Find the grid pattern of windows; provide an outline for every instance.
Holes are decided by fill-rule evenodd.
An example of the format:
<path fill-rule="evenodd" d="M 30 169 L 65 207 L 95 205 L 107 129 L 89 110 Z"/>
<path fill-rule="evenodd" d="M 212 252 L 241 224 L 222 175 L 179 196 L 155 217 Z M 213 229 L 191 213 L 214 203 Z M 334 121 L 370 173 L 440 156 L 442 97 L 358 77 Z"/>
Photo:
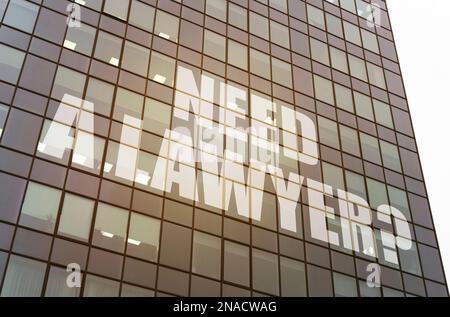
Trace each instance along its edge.
<path fill-rule="evenodd" d="M 371 1 L 379 7 L 380 19 L 372 23 L 369 3 L 364 0 L 305 1 L 301 0 L 125 0 L 73 1 L 82 8 L 80 27 L 68 27 L 66 7 L 54 1 L 0 0 L 0 232 L 0 296 L 152 296 L 175 295 L 260 296 L 425 296 L 448 295 L 398 62 L 384 0 Z M 176 191 L 163 192 L 148 185 L 154 174 L 165 131 L 171 127 L 174 104 L 184 95 L 175 90 L 178 65 L 191 70 L 196 78 L 206 75 L 254 96 L 261 96 L 311 118 L 316 123 L 319 143 L 319 165 L 308 166 L 286 157 L 279 158 L 283 168 L 367 199 L 374 213 L 379 205 L 392 205 L 402 212 L 412 233 L 412 249 L 393 251 L 400 260 L 394 266 L 381 251 L 379 259 L 313 239 L 308 228 L 308 201 L 302 197 L 297 204 L 297 233 L 282 229 L 279 223 L 280 208 L 273 184 L 257 190 L 264 194 L 261 221 L 249 220 L 239 215 L 235 200 L 224 210 L 211 207 L 197 199 L 181 198 Z M 81 287 L 70 289 L 65 286 L 68 263 L 79 263 L 82 275 Z M 383 276 L 380 288 L 368 288 L 366 266 L 376 260 Z M 120 148 L 125 134 L 130 136 L 125 142 L 136 160 L 136 170 L 130 171 L 120 163 Z M 74 112 L 75 106 L 64 99 L 67 94 L 85 100 L 74 120 L 57 115 L 61 105 Z M 63 142 L 50 142 L 45 137 L 50 128 L 70 136 Z M 380 249 L 384 223 L 374 222 L 371 226 Z M 340 223 L 338 216 L 328 220 L 327 228 L 339 232 Z M 139 137 L 135 137 L 136 124 L 130 118 L 142 120 Z M 132 173 L 132 179 L 119 178 L 117 173 Z M 250 105 L 242 103 L 233 107 L 249 110 Z M 94 134 L 93 141 L 83 142 L 89 134 Z M 250 109 L 242 120 L 251 121 Z M 338 204 L 331 195 L 329 205 Z"/>

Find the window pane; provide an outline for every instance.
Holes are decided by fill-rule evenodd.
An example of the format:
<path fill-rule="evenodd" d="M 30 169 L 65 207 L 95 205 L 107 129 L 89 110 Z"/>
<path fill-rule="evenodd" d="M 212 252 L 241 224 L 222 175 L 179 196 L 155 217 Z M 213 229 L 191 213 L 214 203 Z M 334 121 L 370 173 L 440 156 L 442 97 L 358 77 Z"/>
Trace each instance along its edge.
<path fill-rule="evenodd" d="M 306 288 L 305 267 L 303 263 L 291 259 L 280 257 L 281 275 L 281 295 L 286 297 L 287 296 L 291 297 L 293 296 L 297 297 L 302 296 L 306 296 Z"/>
<path fill-rule="evenodd" d="M 330 47 L 330 51 L 331 57 L 332 67 L 337 69 L 347 74 L 348 74 L 348 69 L 346 53 L 340 50 L 333 47 Z M 322 49 L 324 49 L 323 46 Z"/>
<path fill-rule="evenodd" d="M 168 105 L 153 99 L 146 98 L 145 104 L 144 117 L 144 121 L 143 125 L 144 129 L 158 134 L 163 136 L 166 129 L 169 129 L 170 125 L 171 111 L 172 107 Z"/>
<path fill-rule="evenodd" d="M 321 10 L 313 6 L 309 5 L 307 5 L 308 17 L 308 23 L 319 28 L 324 29 L 325 29 L 324 12 Z"/>
<path fill-rule="evenodd" d="M 141 117 L 143 106 L 144 97 L 131 91 L 120 88 L 117 89 L 113 118 L 124 123 L 125 115 L 130 116 L 134 118 L 140 119 Z"/>
<path fill-rule="evenodd" d="M 147 31 L 152 32 L 154 19 L 155 10 L 154 8 L 139 1 L 133 0 L 132 2 L 130 15 L 129 20 L 130 24 L 141 28 Z"/>
<path fill-rule="evenodd" d="M 118 252 L 123 252 L 125 243 L 128 218 L 128 211 L 123 209 L 102 203 L 98 204 L 92 243 L 95 245 Z"/>
<path fill-rule="evenodd" d="M 333 275 L 334 286 L 335 292 L 335 296 L 340 297 L 357 297 L 358 295 L 357 291 L 356 280 L 353 278 L 334 272 Z"/>
<path fill-rule="evenodd" d="M 337 106 L 342 109 L 346 110 L 354 114 L 354 110 L 353 99 L 351 90 L 343 86 L 336 84 L 334 84 L 336 99 Z"/>
<path fill-rule="evenodd" d="M 330 65 L 330 62 L 328 54 L 328 45 L 320 41 L 319 41 L 312 38 L 310 40 L 311 54 L 312 58 L 317 61 L 326 65 Z"/>
<path fill-rule="evenodd" d="M 289 39 L 289 31 L 287 27 L 281 24 L 277 23 L 272 20 L 270 20 L 270 30 L 271 40 L 272 42 L 288 49 L 290 48 Z"/>
<path fill-rule="evenodd" d="M 175 60 L 171 58 L 153 51 L 152 51 L 150 64 L 149 73 L 148 77 L 153 80 L 166 85 L 173 87 L 174 82 L 175 66 Z"/>
<path fill-rule="evenodd" d="M 33 182 L 29 182 L 22 209 L 19 224 L 49 233 L 53 233 L 61 195 L 61 191 L 56 189 Z"/>
<path fill-rule="evenodd" d="M 244 69 L 247 70 L 247 61 L 248 51 L 247 46 L 242 45 L 237 42 L 230 40 L 228 40 L 228 63 L 232 64 L 233 65 Z M 242 57 L 245 56 L 245 58 Z"/>
<path fill-rule="evenodd" d="M 120 283 L 115 281 L 100 277 L 91 275 L 87 275 L 86 278 L 84 291 L 83 296 L 86 297 L 117 297 L 119 294 L 119 287 Z"/>
<path fill-rule="evenodd" d="M 67 193 L 64 198 L 64 202 L 59 223 L 58 234 L 84 241 L 88 241 L 89 239 L 92 218 L 94 206 L 94 201 L 78 196 Z"/>
<path fill-rule="evenodd" d="M 117 67 L 119 64 L 122 45 L 122 39 L 107 33 L 100 31 L 96 42 L 96 47 L 94 57 Z"/>
<path fill-rule="evenodd" d="M 370 63 L 367 63 L 367 69 L 370 83 L 381 88 L 386 89 L 386 86 L 384 76 L 383 69 L 377 66 Z"/>
<path fill-rule="evenodd" d="M 125 69 L 145 77 L 147 76 L 147 72 L 150 52 L 147 48 L 135 44 L 131 42 L 126 41 L 124 49 L 122 62 L 121 66 Z"/>
<path fill-rule="evenodd" d="M 249 248 L 246 246 L 226 241 L 225 240 L 224 248 L 225 246 L 224 257 L 224 279 L 231 282 L 247 286 L 249 285 Z"/>
<path fill-rule="evenodd" d="M 126 284 L 122 284 L 121 295 L 121 297 L 154 297 L 154 291 L 134 286 Z"/>
<path fill-rule="evenodd" d="M 343 32 L 341 19 L 331 14 L 327 13 L 326 14 L 327 28 L 328 32 L 337 36 L 343 38 Z"/>
<path fill-rule="evenodd" d="M 339 141 L 337 127 L 337 123 L 328 119 L 319 116 L 318 119 L 320 142 L 323 144 L 339 149 Z"/>
<path fill-rule="evenodd" d="M 379 54 L 379 50 L 378 43 L 376 35 L 370 32 L 363 29 L 361 29 L 363 45 L 364 47 L 365 48 Z"/>
<path fill-rule="evenodd" d="M 362 117 L 371 121 L 374 121 L 374 117 L 373 115 L 371 98 L 365 95 L 359 93 L 355 91 L 354 94 L 355 102 L 356 114 Z"/>
<path fill-rule="evenodd" d="M 55 81 L 53 87 L 52 93 L 52 97 L 58 100 L 63 100 L 63 96 L 66 94 L 79 98 L 82 98 L 86 79 L 86 75 L 61 66 L 59 66 L 56 75 Z"/>
<path fill-rule="evenodd" d="M 324 183 L 330 185 L 335 189 L 340 189 L 345 190 L 344 179 L 342 169 L 330 164 L 323 162 L 322 161 L 323 177 Z"/>
<path fill-rule="evenodd" d="M 388 198 L 386 189 L 386 185 L 383 183 L 370 179 L 366 178 L 370 206 L 374 209 L 377 209 L 380 205 L 387 204 L 388 202 Z"/>
<path fill-rule="evenodd" d="M 324 78 L 314 75 L 314 82 L 316 98 L 327 103 L 334 105 L 334 101 L 333 90 L 331 81 L 328 80 Z"/>
<path fill-rule="evenodd" d="M 129 4 L 129 0 L 105 0 L 104 8 L 104 12 L 108 13 L 120 19 L 125 20 L 127 19 L 127 16 Z"/>
<path fill-rule="evenodd" d="M 358 174 L 347 171 L 346 170 L 345 175 L 347 187 L 348 192 L 352 193 L 356 195 L 365 199 L 367 199 L 367 194 L 366 196 L 364 177 Z"/>
<path fill-rule="evenodd" d="M 88 85 L 85 99 L 88 101 L 93 102 L 94 106 L 94 112 L 107 116 L 110 116 L 111 111 L 111 107 L 114 91 L 114 86 L 105 82 L 92 78 L 90 77 Z"/>
<path fill-rule="evenodd" d="M 365 63 L 362 59 L 355 57 L 351 55 L 348 55 L 349 59 L 350 70 L 351 76 L 353 76 L 361 80 L 366 81 L 367 81 L 367 76 L 365 67 Z"/>
<path fill-rule="evenodd" d="M 20 71 L 22 67 L 24 59 L 25 54 L 20 51 L 6 46 L 0 43 L 0 79 L 11 83 L 16 84 L 18 80 Z"/>
<path fill-rule="evenodd" d="M 127 254 L 150 261 L 156 261 L 157 259 L 159 245 L 160 227 L 160 220 L 159 220 L 136 213 L 132 213 L 131 215 L 128 239 Z"/>
<path fill-rule="evenodd" d="M 269 55 L 263 53 L 253 49 L 250 49 L 250 71 L 253 73 L 270 80 L 270 59 Z"/>
<path fill-rule="evenodd" d="M 3 23 L 19 29 L 26 32 L 31 33 L 33 29 L 36 19 L 39 7 L 27 1 L 21 0 L 11 0 L 10 2 L 4 18 Z"/>
<path fill-rule="evenodd" d="M 203 50 L 205 54 L 209 55 L 223 61 L 225 61 L 225 37 L 222 36 L 216 33 L 212 32 L 208 30 L 205 30 L 204 42 L 204 46 Z"/>
<path fill-rule="evenodd" d="M 356 14 L 357 13 L 356 11 L 355 4 L 354 0 L 340 0 L 340 4 L 342 8 L 347 10 L 351 12 Z"/>
<path fill-rule="evenodd" d="M 380 156 L 378 143 L 377 139 L 366 134 L 362 133 L 360 133 L 361 145 L 363 157 L 364 159 L 372 162 L 381 165 L 381 158 Z"/>
<path fill-rule="evenodd" d="M 92 53 L 93 47 L 96 31 L 96 29 L 87 25 L 86 23 L 82 23 L 80 27 L 69 27 L 67 30 L 66 37 L 64 43 L 64 47 L 68 49 L 76 51 L 90 56 Z"/>
<path fill-rule="evenodd" d="M 159 10 L 158 9 L 156 17 L 155 31 L 154 33 L 168 40 L 176 42 L 178 41 L 179 18 Z"/>
<path fill-rule="evenodd" d="M 213 278 L 220 279 L 221 269 L 221 239 L 213 236 L 196 231 L 194 231 L 192 272 L 203 275 Z"/>
<path fill-rule="evenodd" d="M 105 144 L 105 139 L 95 136 L 91 133 L 87 133 L 79 130 L 76 136 L 76 140 L 72 158 L 72 166 L 73 166 L 92 173 L 99 174 L 102 162 Z"/>
<path fill-rule="evenodd" d="M 45 294 L 46 297 L 78 297 L 79 295 L 80 288 L 76 287 L 71 287 L 73 288 L 67 286 L 67 278 L 69 273 L 64 269 L 58 267 L 52 266 L 49 273 Z"/>
<path fill-rule="evenodd" d="M 278 257 L 277 255 L 255 249 L 252 250 L 253 282 L 253 288 L 257 290 L 276 295 L 278 295 L 279 291 L 278 268 Z"/>
<path fill-rule="evenodd" d="M 207 14 L 212 16 L 219 20 L 226 22 L 226 8 L 227 2 L 222 0 L 206 0 L 206 12 Z"/>
<path fill-rule="evenodd" d="M 228 22 L 229 24 L 247 31 L 247 10 L 241 7 L 230 2 L 229 3 L 229 18 Z"/>
<path fill-rule="evenodd" d="M 2 297 L 40 297 L 45 274 L 46 264 L 41 262 L 14 255 L 11 255 L 5 277 L 1 294 Z"/>
<path fill-rule="evenodd" d="M 3 130 L 6 120 L 9 110 L 9 107 L 5 105 L 1 104 L 0 105 L 0 138 L 2 135 Z"/>
<path fill-rule="evenodd" d="M 292 80 L 291 65 L 287 63 L 272 57 L 272 80 L 276 83 L 278 83 L 288 87 L 292 88 Z"/>
<path fill-rule="evenodd" d="M 37 149 L 36 154 L 37 156 L 45 158 L 52 161 L 58 162 L 62 164 L 68 165 L 72 147 L 73 147 L 73 142 L 67 143 L 67 137 L 74 138 L 70 140 L 74 140 L 75 133 L 75 129 L 64 124 L 60 123 L 56 121 L 51 121 L 46 119 L 43 126 Z M 50 128 L 55 129 L 56 132 L 54 133 L 48 134 Z M 62 133 L 55 133 L 60 131 Z"/>
<path fill-rule="evenodd" d="M 350 42 L 359 46 L 361 46 L 361 39 L 359 31 L 359 27 L 356 26 L 348 22 L 344 21 L 343 21 L 345 36 L 346 40 Z"/>
<path fill-rule="evenodd" d="M 253 34 L 263 38 L 267 40 L 269 39 L 269 28 L 268 19 L 260 15 L 250 12 L 250 32 Z"/>
<path fill-rule="evenodd" d="M 359 157 L 360 155 L 359 143 L 358 138 L 357 131 L 355 130 L 342 125 L 340 125 L 340 133 L 342 146 L 342 150 L 346 152 L 354 155 Z"/>
<path fill-rule="evenodd" d="M 399 155 L 397 147 L 394 145 L 381 140 L 380 141 L 380 147 L 383 159 L 383 163 L 385 167 L 392 169 L 398 172 L 401 172 L 401 168 Z"/>

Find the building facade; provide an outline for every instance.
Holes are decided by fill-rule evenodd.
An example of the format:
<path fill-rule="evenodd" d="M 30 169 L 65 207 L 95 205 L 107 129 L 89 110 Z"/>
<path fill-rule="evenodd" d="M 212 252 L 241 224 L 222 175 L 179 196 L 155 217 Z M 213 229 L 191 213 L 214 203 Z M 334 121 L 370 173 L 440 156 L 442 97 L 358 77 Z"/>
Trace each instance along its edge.
<path fill-rule="evenodd" d="M 385 0 L 205 0 L 0 0 L 0 296 L 395 296 L 448 296 L 448 292 Z"/>

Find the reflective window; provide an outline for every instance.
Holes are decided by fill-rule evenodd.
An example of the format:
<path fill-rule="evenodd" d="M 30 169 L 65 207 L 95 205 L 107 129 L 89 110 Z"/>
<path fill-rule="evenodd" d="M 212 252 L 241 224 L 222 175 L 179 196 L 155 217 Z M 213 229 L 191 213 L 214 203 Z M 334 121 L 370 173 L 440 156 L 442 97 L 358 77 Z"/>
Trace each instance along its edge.
<path fill-rule="evenodd" d="M 288 87 L 292 88 L 292 80 L 291 65 L 278 59 L 272 57 L 272 80 L 276 83 L 278 83 Z"/>
<path fill-rule="evenodd" d="M 107 116 L 110 116 L 111 110 L 112 101 L 114 93 L 114 86 L 105 82 L 98 80 L 94 78 L 90 78 L 87 89 L 85 100 L 92 102 L 94 105 L 94 112 Z"/>
<path fill-rule="evenodd" d="M 170 124 L 171 112 L 172 107 L 168 105 L 153 99 L 146 98 L 145 105 L 143 126 L 145 130 L 156 133 L 164 137 L 165 130 L 170 128 Z"/>
<path fill-rule="evenodd" d="M 174 82 L 175 72 L 175 60 L 171 58 L 156 52 L 152 50 L 149 72 L 148 77 L 153 80 L 166 85 L 173 86 Z"/>
<path fill-rule="evenodd" d="M 158 253 L 160 230 L 160 220 L 159 220 L 136 213 L 132 213 L 131 215 L 128 239 L 127 254 L 151 261 L 156 261 Z"/>
<path fill-rule="evenodd" d="M 375 115 L 376 123 L 381 124 L 393 129 L 393 125 L 391 112 L 390 107 L 389 105 L 375 99 L 373 99 L 373 103 Z"/>
<path fill-rule="evenodd" d="M 241 7 L 230 2 L 229 3 L 228 22 L 229 24 L 247 31 L 247 10 Z"/>
<path fill-rule="evenodd" d="M 19 76 L 23 63 L 25 54 L 18 50 L 9 47 L 2 44 L 0 44 L 0 80 L 2 80 L 15 84 L 17 83 Z"/>
<path fill-rule="evenodd" d="M 334 105 L 334 99 L 332 82 L 331 81 L 319 76 L 315 75 L 314 76 L 314 88 L 316 96 L 316 98 L 324 102 Z"/>
<path fill-rule="evenodd" d="M 335 292 L 335 296 L 340 297 L 357 297 L 358 295 L 357 289 L 356 282 L 355 278 L 352 278 L 348 276 L 334 272 L 333 275 L 333 279 Z"/>
<path fill-rule="evenodd" d="M 227 3 L 226 1 L 218 0 L 206 0 L 206 14 L 210 15 L 221 21 L 226 22 L 227 10 Z"/>
<path fill-rule="evenodd" d="M 337 123 L 328 119 L 319 116 L 318 119 L 319 132 L 320 140 L 321 143 L 338 149 L 340 148 L 337 127 Z"/>
<path fill-rule="evenodd" d="M 10 0 L 9 5 L 4 17 L 3 23 L 19 29 L 26 32 L 31 33 L 35 24 L 38 12 L 39 7 L 36 5 L 24 0 Z"/>
<path fill-rule="evenodd" d="M 145 77 L 147 76 L 147 72 L 149 60 L 150 50 L 146 48 L 128 41 L 125 42 L 122 62 L 121 66 L 125 69 Z"/>
<path fill-rule="evenodd" d="M 59 66 L 56 75 L 51 95 L 54 99 L 63 100 L 63 96 L 66 94 L 75 97 L 82 99 L 86 77 L 83 73 L 77 72 L 65 67 Z"/>
<path fill-rule="evenodd" d="M 62 210 L 59 222 L 58 234 L 84 241 L 88 241 L 89 239 L 92 218 L 94 206 L 94 201 L 78 196 L 66 193 Z"/>
<path fill-rule="evenodd" d="M 193 251 L 192 268 L 192 272 L 213 278 L 220 279 L 221 269 L 221 239 L 208 234 L 205 234 L 194 230 Z"/>
<path fill-rule="evenodd" d="M 364 118 L 369 120 L 374 121 L 374 117 L 373 113 L 372 106 L 371 98 L 355 91 L 354 93 L 355 103 L 356 114 Z"/>
<path fill-rule="evenodd" d="M 127 227 L 128 217 L 129 212 L 126 210 L 99 202 L 97 209 L 96 217 L 92 242 L 95 245 L 118 252 L 123 252 L 125 244 L 125 240 Z"/>
<path fill-rule="evenodd" d="M 237 42 L 230 40 L 228 40 L 228 63 L 229 63 L 237 67 L 247 70 L 247 62 L 248 50 L 247 46 L 241 44 Z M 245 56 L 245 58 L 242 57 Z"/>
<path fill-rule="evenodd" d="M 385 167 L 392 169 L 398 172 L 401 172 L 401 168 L 399 155 L 397 147 L 394 145 L 381 140 L 380 141 L 380 147 L 383 160 L 383 163 Z"/>
<path fill-rule="evenodd" d="M 129 116 L 133 118 L 137 118 L 140 119 L 141 117 L 143 106 L 144 97 L 131 91 L 125 89 L 119 88 L 117 89 L 114 110 L 113 118 L 121 122 L 125 122 L 125 116 Z"/>
<path fill-rule="evenodd" d="M 68 49 L 76 51 L 90 56 L 92 53 L 96 32 L 95 28 L 91 27 L 85 23 L 82 23 L 80 27 L 68 27 L 67 31 L 63 46 Z"/>
<path fill-rule="evenodd" d="M 326 65 L 330 65 L 330 61 L 328 53 L 328 45 L 320 41 L 310 38 L 311 57 L 315 60 Z"/>
<path fill-rule="evenodd" d="M 386 86 L 384 77 L 384 73 L 382 68 L 370 63 L 366 63 L 368 72 L 369 82 L 373 85 L 377 86 L 381 88 L 386 89 Z"/>
<path fill-rule="evenodd" d="M 289 39 L 289 31 L 287 27 L 281 24 L 277 23 L 272 20 L 270 20 L 270 32 L 271 40 L 272 42 L 288 49 L 290 48 Z"/>
<path fill-rule="evenodd" d="M 114 66 L 119 66 L 122 44 L 122 39 L 105 32 L 99 31 L 96 43 L 96 47 L 94 57 L 101 60 Z"/>
<path fill-rule="evenodd" d="M 347 74 L 348 74 L 347 56 L 345 52 L 330 46 L 330 50 L 332 67 L 341 71 Z M 321 54 L 326 54 L 328 61 L 328 53 L 323 53 Z M 321 48 L 324 49 L 324 47 Z"/>
<path fill-rule="evenodd" d="M 224 37 L 216 33 L 212 32 L 208 30 L 205 30 L 204 37 L 204 43 L 203 52 L 206 54 L 218 59 L 222 61 L 225 61 L 225 45 L 226 41 Z"/>
<path fill-rule="evenodd" d="M 278 256 L 274 254 L 258 250 L 259 249 L 252 249 L 252 261 L 253 289 L 276 295 L 278 295 L 279 291 L 278 266 Z"/>
<path fill-rule="evenodd" d="M 255 74 L 270 80 L 271 75 L 270 70 L 270 56 L 259 51 L 252 49 L 250 49 L 250 71 Z"/>
<path fill-rule="evenodd" d="M 88 274 L 86 277 L 83 296 L 86 297 L 117 297 L 119 294 L 119 289 L 120 283 L 112 280 Z"/>
<path fill-rule="evenodd" d="M 343 38 L 343 32 L 341 19 L 331 14 L 327 13 L 326 12 L 326 16 L 327 28 L 328 32 L 337 36 L 338 37 Z"/>
<path fill-rule="evenodd" d="M 272 7 L 285 13 L 287 13 L 287 0 L 269 0 L 269 5 Z"/>
<path fill-rule="evenodd" d="M 323 177 L 324 183 L 330 185 L 335 189 L 340 189 L 345 190 L 344 180 L 343 173 L 342 169 L 333 165 L 323 162 L 322 161 Z"/>
<path fill-rule="evenodd" d="M 372 51 L 378 54 L 379 54 L 379 49 L 378 45 L 377 36 L 373 33 L 370 32 L 363 29 L 361 29 L 361 30 L 363 45 L 364 48 Z"/>
<path fill-rule="evenodd" d="M 360 133 L 361 144 L 362 154 L 364 159 L 372 162 L 381 165 L 381 158 L 379 150 L 378 141 L 377 139 L 373 137 L 363 133 Z"/>
<path fill-rule="evenodd" d="M 250 33 L 254 34 L 267 40 L 269 40 L 269 26 L 268 19 L 260 15 L 251 12 L 249 13 L 250 25 Z"/>
<path fill-rule="evenodd" d="M 224 255 L 224 279 L 231 282 L 247 286 L 249 285 L 249 247 L 227 241 L 225 241 L 224 248 L 225 246 Z"/>
<path fill-rule="evenodd" d="M 52 266 L 49 272 L 46 288 L 45 295 L 47 297 L 79 297 L 80 288 L 76 287 L 68 287 L 67 283 L 68 273 L 65 269 L 53 266 Z M 80 282 L 82 277 L 83 273 L 81 273 Z"/>
<path fill-rule="evenodd" d="M 324 29 L 325 29 L 325 25 L 324 12 L 321 10 L 313 6 L 309 5 L 307 5 L 308 19 L 308 23 L 319 28 Z"/>
<path fill-rule="evenodd" d="M 129 23 L 133 25 L 143 29 L 147 31 L 152 32 L 154 19 L 155 9 L 152 7 L 141 2 L 136 0 L 132 0 L 130 15 L 129 19 Z"/>
<path fill-rule="evenodd" d="M 367 81 L 367 75 L 365 66 L 365 62 L 361 59 L 353 56 L 354 55 L 348 55 L 350 68 L 350 75 L 364 81 Z"/>
<path fill-rule="evenodd" d="M 61 196 L 61 191 L 47 186 L 32 182 L 29 182 L 25 196 L 19 223 L 22 225 L 50 233 L 53 233 Z"/>
<path fill-rule="evenodd" d="M 305 267 L 303 263 L 290 259 L 284 257 L 280 257 L 281 284 L 281 295 L 287 297 L 285 296 L 293 297 L 306 296 L 306 286 Z"/>
<path fill-rule="evenodd" d="M 360 151 L 359 144 L 358 135 L 357 131 L 351 128 L 341 125 L 339 125 L 340 129 L 340 133 L 342 148 L 342 150 L 348 153 L 352 154 L 356 156 L 360 156 Z"/>
<path fill-rule="evenodd" d="M 1 104 L 0 105 L 0 137 L 2 136 L 3 130 L 6 120 L 9 111 L 9 107 L 5 105 Z"/>
<path fill-rule="evenodd" d="M 344 31 L 345 35 L 345 39 L 350 42 L 356 45 L 361 46 L 361 37 L 359 31 L 359 27 L 356 26 L 346 21 L 343 21 Z"/>
<path fill-rule="evenodd" d="M 336 104 L 339 108 L 343 109 L 352 113 L 354 113 L 354 108 L 353 101 L 352 92 L 350 89 L 335 83 L 334 85 L 336 98 Z"/>
<path fill-rule="evenodd" d="M 72 166 L 92 173 L 99 174 L 102 162 L 105 144 L 105 139 L 95 136 L 91 133 L 87 133 L 79 130 L 76 135 L 76 139 L 72 159 Z"/>
<path fill-rule="evenodd" d="M 129 0 L 105 0 L 104 7 L 104 12 L 105 12 L 119 18 L 119 19 L 126 20 L 127 18 L 128 9 L 129 5 Z"/>
<path fill-rule="evenodd" d="M 154 33 L 161 37 L 174 42 L 178 41 L 179 18 L 159 10 L 157 10 L 156 18 L 155 29 Z"/>

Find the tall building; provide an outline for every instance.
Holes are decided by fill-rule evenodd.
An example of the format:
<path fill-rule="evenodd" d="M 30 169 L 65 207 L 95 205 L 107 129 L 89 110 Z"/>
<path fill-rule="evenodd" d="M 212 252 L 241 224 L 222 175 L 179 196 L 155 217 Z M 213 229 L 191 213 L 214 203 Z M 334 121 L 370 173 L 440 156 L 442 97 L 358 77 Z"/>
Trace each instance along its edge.
<path fill-rule="evenodd" d="M 384 0 L 191 0 L 0 0 L 0 296 L 429 296 L 448 296 L 447 288 L 386 5 Z"/>

